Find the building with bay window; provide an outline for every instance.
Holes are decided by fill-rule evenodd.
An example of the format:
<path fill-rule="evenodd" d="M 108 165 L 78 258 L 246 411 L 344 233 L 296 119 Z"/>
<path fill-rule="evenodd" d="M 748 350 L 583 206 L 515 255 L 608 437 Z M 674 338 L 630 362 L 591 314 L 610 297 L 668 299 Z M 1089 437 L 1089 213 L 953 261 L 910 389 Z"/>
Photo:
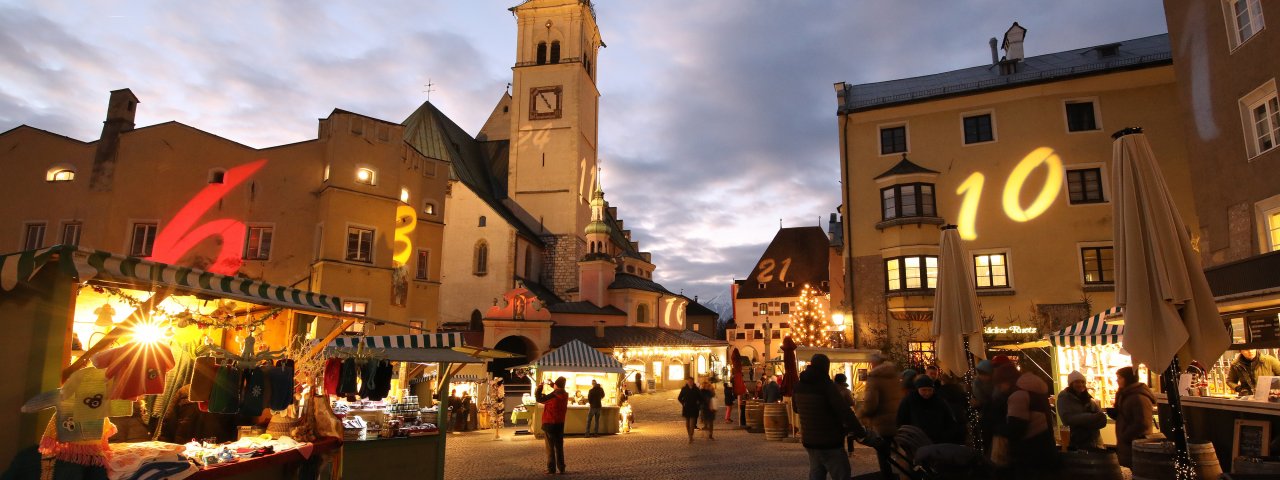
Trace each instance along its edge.
<path fill-rule="evenodd" d="M 836 83 L 844 215 L 842 257 L 846 294 L 831 301 L 848 303 L 860 347 L 892 349 L 919 362 L 932 358 L 933 340 L 930 336 L 941 225 L 957 224 L 967 252 L 968 269 L 976 285 L 991 344 L 1032 339 L 1114 305 L 1114 272 L 1109 175 L 1113 132 L 1127 126 L 1144 126 L 1186 222 L 1199 226 L 1192 201 L 1188 156 L 1183 139 L 1186 117 L 1179 111 L 1169 36 L 1158 35 L 1039 55 L 1022 56 L 1026 29 L 1014 23 L 1003 44 L 1006 55 L 999 58 L 993 42 L 991 64 L 924 76 L 862 84 Z"/>

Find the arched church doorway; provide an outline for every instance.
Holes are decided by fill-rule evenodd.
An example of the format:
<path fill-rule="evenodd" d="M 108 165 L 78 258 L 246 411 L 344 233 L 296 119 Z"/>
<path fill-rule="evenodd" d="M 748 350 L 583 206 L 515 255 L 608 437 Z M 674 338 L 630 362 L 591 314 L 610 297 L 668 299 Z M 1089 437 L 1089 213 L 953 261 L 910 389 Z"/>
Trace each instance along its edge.
<path fill-rule="evenodd" d="M 483 317 L 480 311 L 477 309 L 471 313 L 470 320 L 469 331 L 484 331 L 483 321 Z"/>
<path fill-rule="evenodd" d="M 489 362 L 488 371 L 491 377 L 495 376 L 503 378 L 508 396 L 515 394 L 531 393 L 531 383 L 534 379 L 516 374 L 507 369 L 514 367 L 528 364 L 538 356 L 537 346 L 529 339 L 523 336 L 513 335 L 502 339 L 495 344 L 495 349 L 520 355 L 519 357 L 511 358 L 494 359 Z"/>

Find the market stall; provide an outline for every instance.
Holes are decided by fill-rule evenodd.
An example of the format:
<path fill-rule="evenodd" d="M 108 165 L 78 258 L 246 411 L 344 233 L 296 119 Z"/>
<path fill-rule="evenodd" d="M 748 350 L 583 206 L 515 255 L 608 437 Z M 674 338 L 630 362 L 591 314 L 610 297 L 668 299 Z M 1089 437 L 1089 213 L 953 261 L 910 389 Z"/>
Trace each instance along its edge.
<path fill-rule="evenodd" d="M 602 403 L 600 426 L 601 433 L 612 434 L 619 432 L 619 407 L 622 391 L 622 376 L 625 371 L 622 364 L 612 356 L 606 355 L 578 340 L 573 340 L 558 348 L 551 350 L 530 365 L 539 381 L 535 389 L 541 388 L 542 384 L 562 376 L 566 378 L 566 390 L 570 398 L 565 424 L 565 434 L 585 434 L 588 409 L 585 398 L 593 380 L 601 385 L 605 393 Z M 537 435 L 541 433 L 541 404 L 525 405 L 529 413 L 530 430 Z M 579 395 L 583 400 L 574 401 Z"/>

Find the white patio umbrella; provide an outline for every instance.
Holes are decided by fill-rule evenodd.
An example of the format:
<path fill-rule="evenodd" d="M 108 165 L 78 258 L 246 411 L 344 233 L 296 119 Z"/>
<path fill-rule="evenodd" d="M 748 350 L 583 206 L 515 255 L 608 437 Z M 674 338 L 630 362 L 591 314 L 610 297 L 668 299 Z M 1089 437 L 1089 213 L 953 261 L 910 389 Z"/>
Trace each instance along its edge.
<path fill-rule="evenodd" d="M 1178 385 L 1178 356 L 1204 360 L 1215 360 L 1229 347 L 1230 338 L 1218 312 L 1196 251 L 1192 249 L 1188 231 L 1171 196 L 1147 139 L 1140 128 L 1129 128 L 1114 134 L 1112 182 L 1117 305 L 1126 309 L 1123 346 L 1135 361 L 1154 369 L 1164 369 L 1165 385 Z M 1178 480 L 1189 480 L 1195 476 L 1187 449 L 1187 439 L 1177 387 L 1167 391 L 1170 408 L 1173 438 L 1176 448 L 1175 469 Z"/>
<path fill-rule="evenodd" d="M 972 365 L 966 356 L 964 338 L 968 336 L 968 347 L 976 359 L 985 358 L 985 347 L 982 337 L 982 323 L 977 311 L 977 303 L 972 270 L 955 226 L 944 226 L 941 233 L 936 290 L 934 294 L 932 333 L 936 342 L 936 356 L 941 372 L 949 371 L 958 376 L 964 375 Z"/>

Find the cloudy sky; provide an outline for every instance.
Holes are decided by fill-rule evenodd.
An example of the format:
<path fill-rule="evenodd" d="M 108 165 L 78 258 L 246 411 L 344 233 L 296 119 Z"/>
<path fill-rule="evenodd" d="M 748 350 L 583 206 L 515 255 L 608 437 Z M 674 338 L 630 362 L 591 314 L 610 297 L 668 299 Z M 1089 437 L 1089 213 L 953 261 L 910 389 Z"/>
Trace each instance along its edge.
<path fill-rule="evenodd" d="M 987 38 L 1000 36 L 1015 20 L 1028 29 L 1027 56 L 1084 47 L 1166 32 L 1161 0 L 965 0 L 598 0 L 597 14 L 606 45 L 598 59 L 603 180 L 609 199 L 646 250 L 654 253 L 658 279 L 670 289 L 703 298 L 726 297 L 731 279 L 745 277 L 779 226 L 817 225 L 839 204 L 837 136 L 833 82 L 865 83 L 941 72 L 990 62 Z M 227 0 L 217 2 L 0 0 L 0 132 L 23 123 L 87 141 L 98 136 L 109 90 L 129 87 L 140 99 L 138 126 L 176 120 L 258 148 L 315 138 L 316 120 L 339 108 L 399 122 L 425 99 L 424 84 L 433 83 L 432 101 L 474 135 L 506 87 L 515 52 L 514 0 L 315 1 Z"/>

